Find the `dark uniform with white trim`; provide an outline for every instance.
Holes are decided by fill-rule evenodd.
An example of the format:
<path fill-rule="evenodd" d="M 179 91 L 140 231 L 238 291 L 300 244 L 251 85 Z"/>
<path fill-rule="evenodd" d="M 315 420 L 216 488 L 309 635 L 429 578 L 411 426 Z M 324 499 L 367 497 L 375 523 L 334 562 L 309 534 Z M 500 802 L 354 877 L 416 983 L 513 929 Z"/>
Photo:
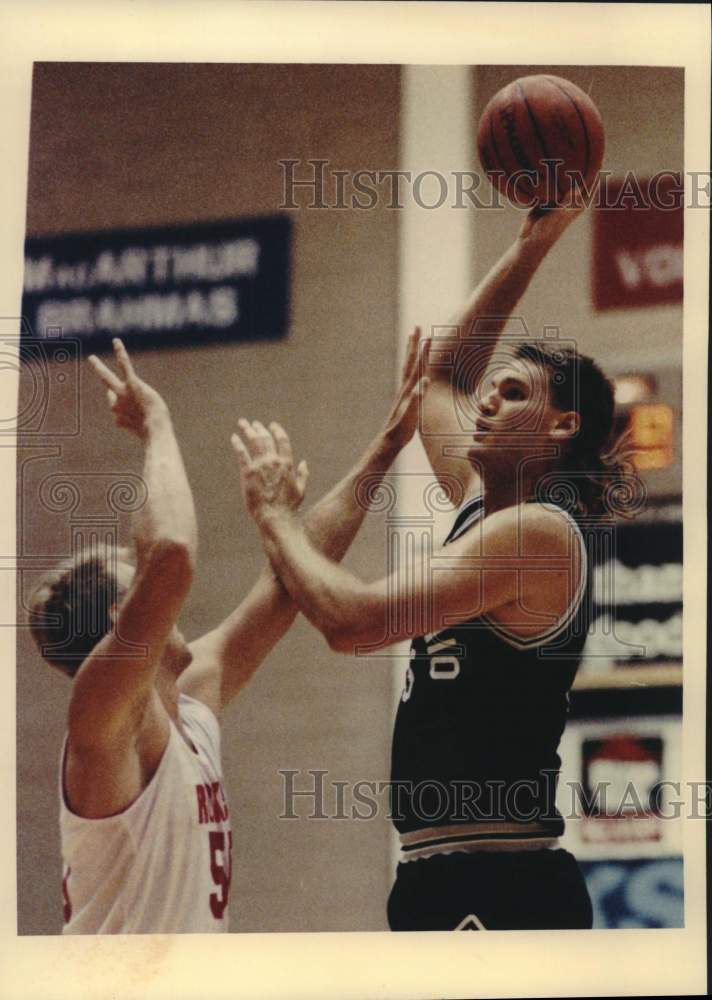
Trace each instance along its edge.
<path fill-rule="evenodd" d="M 557 846 L 565 825 L 554 804 L 560 763 L 557 750 L 568 712 L 568 692 L 574 679 L 587 633 L 589 573 L 583 538 L 572 517 L 572 544 L 582 545 L 583 572 L 566 617 L 532 640 L 519 638 L 484 615 L 414 640 L 402 698 L 397 712 L 392 751 L 392 817 L 401 839 L 401 860 L 387 909 L 392 930 L 499 929 L 591 927 L 591 902 L 574 857 Z M 480 521 L 484 510 L 481 496 L 463 505 L 445 544 L 462 536 Z"/>

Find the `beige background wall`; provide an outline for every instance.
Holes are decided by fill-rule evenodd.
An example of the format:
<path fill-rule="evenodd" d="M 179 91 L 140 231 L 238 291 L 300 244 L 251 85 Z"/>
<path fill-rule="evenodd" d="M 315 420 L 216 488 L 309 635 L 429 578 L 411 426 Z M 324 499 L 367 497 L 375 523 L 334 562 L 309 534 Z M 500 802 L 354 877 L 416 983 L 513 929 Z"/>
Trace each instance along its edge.
<path fill-rule="evenodd" d="M 239 217 L 274 213 L 281 199 L 279 158 L 328 157 L 335 169 L 397 165 L 399 71 L 396 67 L 262 66 L 113 66 L 38 65 L 34 78 L 27 235 Z M 346 469 L 380 424 L 392 392 L 395 358 L 397 213 L 379 210 L 364 212 L 295 211 L 291 320 L 288 338 L 281 342 L 142 352 L 135 360 L 140 373 L 163 393 L 171 408 L 194 492 L 201 529 L 199 572 L 181 624 L 189 639 L 215 625 L 247 590 L 262 564 L 256 534 L 243 511 L 229 435 L 240 415 L 281 421 L 312 468 L 309 496 L 315 500 Z M 390 878 L 387 822 L 281 821 L 281 768 L 306 770 L 326 767 L 334 781 L 387 778 L 391 717 L 389 660 L 366 664 L 334 656 L 317 633 L 300 620 L 224 718 L 224 763 L 235 828 L 235 864 L 231 908 L 233 929 L 257 931 L 385 929 L 385 891 Z M 18 654 L 18 828 L 19 928 L 21 933 L 56 933 L 61 926 L 56 770 L 70 683 L 41 664 L 27 632 L 20 631 Z M 103 394 L 83 370 L 81 435 L 62 444 L 61 456 L 27 465 L 24 489 L 27 515 L 22 530 L 26 552 L 54 558 L 68 551 L 68 515 L 48 515 L 37 502 L 38 482 L 53 471 L 140 471 L 140 453 L 131 437 L 113 429 Z M 355 547 L 350 566 L 364 574 L 383 563 L 383 542 L 376 514 Z M 37 575 L 27 571 L 20 588 L 27 594 Z M 26 375 L 20 382 L 26 399 L 31 387 Z"/>

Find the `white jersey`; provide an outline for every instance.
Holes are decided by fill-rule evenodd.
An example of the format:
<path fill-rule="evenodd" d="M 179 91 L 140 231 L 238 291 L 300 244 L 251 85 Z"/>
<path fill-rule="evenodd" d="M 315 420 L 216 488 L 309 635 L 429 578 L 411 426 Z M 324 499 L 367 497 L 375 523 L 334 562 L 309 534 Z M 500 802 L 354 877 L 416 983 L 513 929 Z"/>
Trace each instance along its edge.
<path fill-rule="evenodd" d="M 159 766 L 148 785 L 132 804 L 118 815 L 97 819 L 80 818 L 67 807 L 62 785 L 64 750 L 60 775 L 60 822 L 63 862 L 64 934 L 169 933 L 206 933 L 227 931 L 232 839 L 220 759 L 220 734 L 217 719 L 207 705 L 181 694 L 178 704 L 179 719 L 197 752 L 192 751 L 171 721 L 169 740 Z"/>

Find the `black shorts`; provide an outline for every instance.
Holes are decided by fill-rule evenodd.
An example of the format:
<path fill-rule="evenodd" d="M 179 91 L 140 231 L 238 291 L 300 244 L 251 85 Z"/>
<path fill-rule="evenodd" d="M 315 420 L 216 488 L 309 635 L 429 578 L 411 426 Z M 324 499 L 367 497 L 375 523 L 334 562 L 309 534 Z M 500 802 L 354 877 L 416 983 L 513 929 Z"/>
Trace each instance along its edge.
<path fill-rule="evenodd" d="M 399 864 L 395 882 L 388 901 L 388 918 L 390 929 L 396 931 L 447 930 L 562 929 L 587 929 L 592 927 L 592 906 L 584 879 L 573 856 L 564 849 L 511 852 L 453 853 Z"/>

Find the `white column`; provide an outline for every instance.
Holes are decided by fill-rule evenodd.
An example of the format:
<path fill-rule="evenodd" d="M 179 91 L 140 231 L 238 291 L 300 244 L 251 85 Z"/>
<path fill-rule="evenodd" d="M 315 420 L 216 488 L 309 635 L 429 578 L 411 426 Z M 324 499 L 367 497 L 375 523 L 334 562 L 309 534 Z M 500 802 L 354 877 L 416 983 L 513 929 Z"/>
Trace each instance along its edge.
<path fill-rule="evenodd" d="M 468 200 L 458 196 L 455 172 L 472 170 L 475 145 L 472 91 L 473 67 L 408 65 L 403 68 L 401 95 L 401 142 L 400 169 L 411 172 L 411 183 L 403 186 L 405 207 L 400 211 L 399 278 L 399 359 L 402 364 L 408 336 L 414 325 L 420 325 L 425 335 L 432 324 L 444 324 L 469 293 L 473 272 L 472 249 L 472 208 L 454 206 Z M 430 469 L 420 441 L 414 441 L 399 458 L 395 472 L 399 473 L 397 515 L 409 515 L 425 511 L 421 499 L 426 480 L 411 473 L 429 473 Z M 394 659 L 393 703 L 395 712 L 402 692 L 409 646 L 403 643 Z M 392 859 L 395 867 L 398 851 L 398 839 L 394 834 Z M 443 189 L 448 193 L 440 207 L 426 208 L 439 202 Z"/>

